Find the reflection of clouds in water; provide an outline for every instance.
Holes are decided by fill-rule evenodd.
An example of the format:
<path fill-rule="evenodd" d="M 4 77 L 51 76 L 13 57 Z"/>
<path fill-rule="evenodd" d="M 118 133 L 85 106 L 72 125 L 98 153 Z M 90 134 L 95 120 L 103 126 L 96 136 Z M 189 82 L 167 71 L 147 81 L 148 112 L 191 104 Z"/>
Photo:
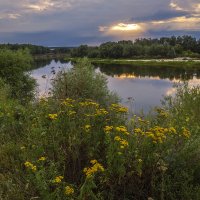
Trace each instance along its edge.
<path fill-rule="evenodd" d="M 68 63 L 64 63 L 64 64 L 59 61 L 57 62 L 54 60 L 52 60 L 50 64 L 38 69 L 31 71 L 31 76 L 37 80 L 38 88 L 38 90 L 39 96 L 43 96 L 48 95 L 49 90 L 51 87 L 51 83 L 52 79 L 54 79 L 59 71 L 66 70 L 72 68 L 72 66 L 70 62 Z M 45 78 L 42 77 L 45 76 Z"/>
<path fill-rule="evenodd" d="M 133 73 L 124 73 L 120 75 L 115 74 L 113 77 L 102 73 L 107 78 L 108 82 L 108 88 L 112 91 L 116 92 L 122 99 L 122 104 L 130 108 L 131 106 L 133 111 L 138 112 L 142 110 L 145 112 L 147 112 L 152 108 L 160 105 L 160 100 L 166 95 L 175 95 L 176 90 L 172 85 L 184 82 L 179 79 L 175 79 L 163 78 L 163 79 L 158 76 L 149 76 L 141 75 L 137 76 Z M 45 66 L 45 67 L 34 70 L 31 72 L 32 76 L 36 79 L 39 86 L 39 95 L 47 95 L 49 89 L 51 85 L 51 79 L 55 77 L 55 76 L 58 71 L 64 70 L 72 68 L 72 63 L 67 63 L 63 64 L 59 62 L 52 61 L 50 64 Z M 197 79 L 194 75 L 194 78 L 188 81 L 189 86 L 200 85 L 200 79 Z M 96 72 L 101 73 L 100 69 L 96 67 Z M 52 70 L 55 70 L 55 75 L 52 74 Z M 46 79 L 42 78 L 43 75 L 46 75 Z"/>
<path fill-rule="evenodd" d="M 189 87 L 197 86 L 200 85 L 200 79 L 198 79 L 194 77 L 192 80 L 187 81 Z M 171 96 L 175 95 L 176 91 L 176 88 L 174 87 L 172 88 L 168 88 L 170 89 L 166 91 L 165 95 L 170 96 Z M 182 84 L 185 82 L 178 80 L 174 80 L 171 82 L 174 82 L 175 84 L 179 83 L 177 84 Z"/>
<path fill-rule="evenodd" d="M 152 79 L 146 78 L 134 78 L 132 79 L 128 78 L 124 78 L 122 79 L 109 77 L 108 80 L 108 86 L 110 90 L 117 92 L 118 95 L 123 98 L 121 102 L 127 106 L 130 106 L 131 102 L 132 101 L 128 101 L 128 98 L 131 97 L 134 99 L 133 106 L 134 104 L 134 111 L 138 112 L 138 111 L 142 109 L 147 112 L 150 108 L 155 106 L 160 105 L 160 99 L 162 99 L 165 92 L 171 88 L 173 84 L 169 81 L 165 80 Z"/>

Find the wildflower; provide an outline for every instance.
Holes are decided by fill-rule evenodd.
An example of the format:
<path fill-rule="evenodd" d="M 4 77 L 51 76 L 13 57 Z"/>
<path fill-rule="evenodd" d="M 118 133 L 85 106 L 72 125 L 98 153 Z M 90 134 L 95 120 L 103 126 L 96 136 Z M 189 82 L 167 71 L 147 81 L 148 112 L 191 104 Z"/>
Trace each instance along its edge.
<path fill-rule="evenodd" d="M 37 167 L 30 162 L 28 161 L 27 160 L 24 164 L 26 168 L 32 170 L 34 173 L 37 169 Z"/>
<path fill-rule="evenodd" d="M 97 109 L 96 112 L 95 116 L 99 116 L 106 115 L 109 113 L 104 109 L 103 108 L 101 109 Z"/>
<path fill-rule="evenodd" d="M 27 147 L 24 146 L 21 146 L 20 149 L 23 150 Z"/>
<path fill-rule="evenodd" d="M 90 163 L 94 165 L 94 164 L 98 163 L 97 160 L 91 160 Z"/>
<path fill-rule="evenodd" d="M 111 105 L 110 109 L 119 113 L 127 113 L 128 112 L 128 108 L 122 106 L 118 104 L 111 104 Z"/>
<path fill-rule="evenodd" d="M 85 125 L 85 130 L 86 132 L 90 132 L 91 128 L 91 125 Z"/>
<path fill-rule="evenodd" d="M 188 130 L 184 127 L 182 127 L 183 133 L 182 131 L 183 136 L 186 136 L 184 137 L 189 138 L 191 135 L 190 131 Z"/>
<path fill-rule="evenodd" d="M 45 161 L 46 159 L 47 158 L 43 156 L 39 158 L 38 161 Z"/>
<path fill-rule="evenodd" d="M 65 177 L 62 176 L 58 176 L 54 178 L 56 179 L 53 180 L 53 183 L 61 183 L 63 178 Z"/>
<path fill-rule="evenodd" d="M 74 107 L 72 103 L 76 100 L 74 100 L 69 98 L 67 98 L 60 104 L 70 107 Z"/>
<path fill-rule="evenodd" d="M 138 162 L 141 163 L 144 161 L 142 159 L 138 159 Z"/>
<path fill-rule="evenodd" d="M 104 171 L 104 167 L 99 163 L 98 162 L 97 160 L 91 160 L 90 162 L 93 166 L 92 167 L 88 167 L 84 168 L 83 172 L 85 173 L 87 178 L 92 177 L 95 173 L 99 172 L 103 172 Z"/>
<path fill-rule="evenodd" d="M 124 134 L 129 135 L 131 133 L 128 132 L 126 127 L 124 126 L 118 126 L 120 127 L 116 127 L 116 131 L 120 132 Z"/>
<path fill-rule="evenodd" d="M 120 144 L 120 148 L 123 149 L 128 146 L 128 142 L 126 140 L 121 138 L 122 137 L 116 136 L 115 136 L 114 140 L 119 142 Z"/>
<path fill-rule="evenodd" d="M 110 133 L 110 132 L 113 128 L 113 126 L 106 126 L 104 129 L 105 134 L 106 133 Z"/>
<path fill-rule="evenodd" d="M 65 189 L 65 194 L 69 196 L 70 195 L 74 194 L 74 189 L 72 187 L 68 186 L 66 186 Z"/>
<path fill-rule="evenodd" d="M 122 139 L 118 136 L 117 136 L 113 139 L 116 141 L 120 141 Z"/>
<path fill-rule="evenodd" d="M 139 128 L 135 128 L 134 131 L 136 134 L 143 133 L 141 129 Z"/>
<path fill-rule="evenodd" d="M 56 120 L 58 116 L 57 114 L 50 114 L 48 115 L 51 120 Z"/>

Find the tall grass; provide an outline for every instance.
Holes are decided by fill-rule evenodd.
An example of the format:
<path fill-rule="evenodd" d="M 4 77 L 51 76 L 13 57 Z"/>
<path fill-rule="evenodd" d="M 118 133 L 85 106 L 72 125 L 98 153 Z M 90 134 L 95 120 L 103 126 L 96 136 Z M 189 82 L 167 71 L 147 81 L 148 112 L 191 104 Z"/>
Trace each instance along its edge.
<path fill-rule="evenodd" d="M 1 146 L 0 157 L 0 199 L 47 199 L 51 200 L 74 199 L 89 200 L 98 199 L 102 200 L 129 199 L 168 199 L 172 200 L 183 199 L 191 199 L 198 200 L 200 197 L 199 166 L 200 168 L 199 151 L 199 119 L 198 110 L 200 106 L 199 94 L 200 87 L 190 88 L 186 86 L 179 88 L 175 98 L 166 98 L 163 107 L 155 109 L 155 114 L 150 118 L 143 118 L 134 115 L 130 120 L 127 116 L 128 110 L 122 106 L 113 102 L 112 95 L 109 100 L 109 92 L 105 87 L 105 80 L 95 84 L 97 76 L 89 64 L 84 60 L 77 68 L 63 75 L 59 75 L 56 81 L 53 96 L 25 106 L 20 105 L 17 101 L 10 99 L 8 94 L 7 99 L 0 98 L 0 142 Z M 9 89 L 3 85 L 1 90 L 9 94 Z M 78 85 L 82 90 L 78 93 Z M 92 96 L 87 92 L 91 90 Z"/>

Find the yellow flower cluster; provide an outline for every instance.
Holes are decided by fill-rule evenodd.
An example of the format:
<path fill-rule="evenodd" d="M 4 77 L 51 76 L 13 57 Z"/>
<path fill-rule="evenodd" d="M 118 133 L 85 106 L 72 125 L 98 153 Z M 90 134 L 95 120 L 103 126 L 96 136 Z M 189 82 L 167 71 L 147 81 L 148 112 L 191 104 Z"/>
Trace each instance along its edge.
<path fill-rule="evenodd" d="M 63 178 L 65 177 L 62 176 L 58 176 L 54 178 L 56 179 L 53 180 L 53 183 L 61 183 Z"/>
<path fill-rule="evenodd" d="M 122 113 L 127 113 L 128 112 L 128 108 L 122 106 L 118 104 L 111 104 L 111 105 L 110 109 L 117 112 Z"/>
<path fill-rule="evenodd" d="M 100 109 L 97 109 L 95 115 L 95 116 L 99 116 L 106 115 L 108 114 L 108 110 L 107 112 L 104 108 Z"/>
<path fill-rule="evenodd" d="M 104 129 L 105 134 L 106 133 L 110 133 L 113 129 L 113 126 L 106 126 Z"/>
<path fill-rule="evenodd" d="M 27 168 L 33 171 L 34 173 L 37 169 L 37 167 L 30 162 L 26 161 L 24 164 L 26 168 Z"/>
<path fill-rule="evenodd" d="M 167 139 L 167 135 L 177 134 L 176 129 L 172 127 L 168 128 L 164 128 L 159 126 L 155 126 L 155 127 L 149 129 L 148 131 L 144 132 L 139 128 L 137 128 L 133 131 L 137 134 L 141 134 L 147 137 L 152 139 L 153 141 L 153 143 L 163 143 L 163 141 Z"/>
<path fill-rule="evenodd" d="M 83 170 L 86 175 L 87 178 L 91 177 L 97 172 L 101 172 L 99 171 L 103 172 L 104 171 L 104 167 L 99 163 L 98 162 L 97 160 L 91 160 L 90 163 L 94 166 L 90 167 L 83 168 L 85 169 Z"/>
<path fill-rule="evenodd" d="M 189 138 L 191 135 L 190 131 L 188 130 L 184 127 L 182 127 L 182 132 L 183 136 L 186 136 L 184 137 Z"/>
<path fill-rule="evenodd" d="M 74 189 L 72 187 L 68 186 L 66 186 L 65 189 L 65 194 L 68 196 L 74 194 Z"/>
<path fill-rule="evenodd" d="M 57 114 L 49 114 L 48 117 L 52 120 L 56 120 L 58 116 Z"/>
<path fill-rule="evenodd" d="M 75 100 L 68 98 L 67 98 L 61 103 L 64 105 L 70 107 L 74 107 L 72 104 Z"/>
<path fill-rule="evenodd" d="M 123 149 L 126 147 L 128 147 L 129 143 L 128 145 L 128 140 L 127 142 L 124 138 L 123 140 L 120 136 L 115 136 L 114 140 L 119 142 L 120 144 L 120 148 Z"/>
<path fill-rule="evenodd" d="M 85 127 L 84 127 L 86 132 L 90 132 L 91 128 L 91 125 L 85 125 Z"/>
<path fill-rule="evenodd" d="M 38 161 L 45 161 L 46 159 L 47 158 L 43 156 L 39 158 Z"/>
<path fill-rule="evenodd" d="M 120 126 L 115 128 L 116 130 L 117 131 L 122 133 L 128 135 L 130 134 L 125 126 Z"/>
<path fill-rule="evenodd" d="M 80 102 L 79 104 L 84 107 L 85 105 L 85 107 L 90 106 L 100 107 L 99 106 L 99 104 L 95 102 L 91 101 L 87 101 L 83 102 Z"/>

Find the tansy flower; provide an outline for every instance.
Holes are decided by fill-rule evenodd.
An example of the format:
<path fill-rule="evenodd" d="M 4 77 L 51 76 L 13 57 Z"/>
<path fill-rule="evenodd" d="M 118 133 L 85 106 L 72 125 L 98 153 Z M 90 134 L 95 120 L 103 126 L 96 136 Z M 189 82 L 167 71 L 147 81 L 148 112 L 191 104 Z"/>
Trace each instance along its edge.
<path fill-rule="evenodd" d="M 45 161 L 47 159 L 45 157 L 41 157 L 37 160 L 40 161 Z"/>
<path fill-rule="evenodd" d="M 52 120 L 56 120 L 58 116 L 57 114 L 49 114 L 48 117 Z"/>
<path fill-rule="evenodd" d="M 68 196 L 74 194 L 74 189 L 72 187 L 68 186 L 66 186 L 65 189 L 65 194 Z"/>
<path fill-rule="evenodd" d="M 37 167 L 30 162 L 28 161 L 27 160 L 24 164 L 26 168 L 32 170 L 34 173 L 37 169 Z"/>
<path fill-rule="evenodd" d="M 62 176 L 58 176 L 54 178 L 56 179 L 53 180 L 53 183 L 61 183 L 63 178 L 65 177 Z"/>

